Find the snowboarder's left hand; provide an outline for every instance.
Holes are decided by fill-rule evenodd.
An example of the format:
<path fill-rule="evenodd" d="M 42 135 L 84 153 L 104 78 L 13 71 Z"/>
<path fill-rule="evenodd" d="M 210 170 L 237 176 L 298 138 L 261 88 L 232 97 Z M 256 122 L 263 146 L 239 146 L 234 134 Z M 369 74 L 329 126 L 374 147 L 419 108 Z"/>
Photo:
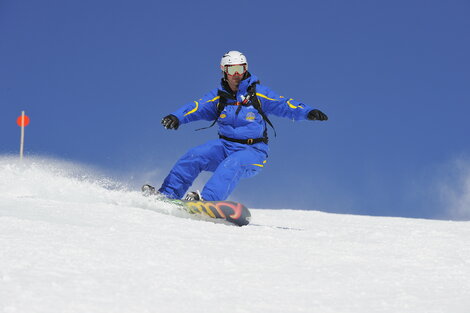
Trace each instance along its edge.
<path fill-rule="evenodd" d="M 177 130 L 179 126 L 179 122 L 178 118 L 174 115 L 171 114 L 166 116 L 162 119 L 161 124 L 167 129 L 173 129 Z"/>
<path fill-rule="evenodd" d="M 315 120 L 324 121 L 328 120 L 328 116 L 319 110 L 315 109 L 309 112 L 307 118 L 310 120 Z"/>

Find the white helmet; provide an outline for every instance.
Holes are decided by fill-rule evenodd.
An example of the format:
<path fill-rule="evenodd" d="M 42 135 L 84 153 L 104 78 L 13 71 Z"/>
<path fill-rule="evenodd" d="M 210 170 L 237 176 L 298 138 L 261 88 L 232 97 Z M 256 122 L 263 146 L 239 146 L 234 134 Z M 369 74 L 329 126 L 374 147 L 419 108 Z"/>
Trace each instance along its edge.
<path fill-rule="evenodd" d="M 248 63 L 246 58 L 241 52 L 237 51 L 227 51 L 229 52 L 225 53 L 221 60 L 221 68 L 223 72 L 224 70 L 224 66 L 229 65 L 247 64 L 246 65 L 246 70 L 248 70 Z"/>

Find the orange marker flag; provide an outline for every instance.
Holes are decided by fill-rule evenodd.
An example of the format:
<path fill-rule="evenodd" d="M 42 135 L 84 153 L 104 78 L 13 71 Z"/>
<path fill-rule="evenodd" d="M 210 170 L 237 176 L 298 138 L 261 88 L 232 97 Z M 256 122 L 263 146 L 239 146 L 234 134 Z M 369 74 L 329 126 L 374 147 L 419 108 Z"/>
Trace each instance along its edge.
<path fill-rule="evenodd" d="M 17 121 L 18 126 L 22 127 L 26 127 L 30 122 L 30 118 L 28 116 L 24 115 L 23 117 L 23 115 L 18 117 L 16 123 Z"/>

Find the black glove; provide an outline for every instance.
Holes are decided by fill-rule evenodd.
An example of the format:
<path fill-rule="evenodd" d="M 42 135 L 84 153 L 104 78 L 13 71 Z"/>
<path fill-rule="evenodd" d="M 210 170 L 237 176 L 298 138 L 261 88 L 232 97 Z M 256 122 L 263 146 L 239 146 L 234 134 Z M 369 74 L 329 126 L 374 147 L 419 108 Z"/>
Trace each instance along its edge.
<path fill-rule="evenodd" d="M 328 120 L 328 116 L 319 110 L 315 109 L 309 112 L 307 118 L 310 120 L 315 120 L 324 121 Z"/>
<path fill-rule="evenodd" d="M 166 116 L 162 119 L 161 124 L 167 129 L 178 129 L 179 125 L 179 121 L 177 117 L 171 114 Z"/>

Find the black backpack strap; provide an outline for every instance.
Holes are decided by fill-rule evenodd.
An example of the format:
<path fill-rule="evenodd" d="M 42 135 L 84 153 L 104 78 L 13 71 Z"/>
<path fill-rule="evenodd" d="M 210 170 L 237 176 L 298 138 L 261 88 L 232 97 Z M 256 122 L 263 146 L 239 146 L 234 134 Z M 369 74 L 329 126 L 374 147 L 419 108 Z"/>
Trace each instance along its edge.
<path fill-rule="evenodd" d="M 277 134 L 275 129 L 272 123 L 262 109 L 260 100 L 259 99 L 256 94 L 256 84 L 260 84 L 258 80 L 257 82 L 248 87 L 248 93 L 247 98 L 248 96 L 250 101 L 251 99 L 251 103 L 253 106 L 258 112 L 262 117 L 265 122 L 273 129 L 275 137 L 277 137 Z M 267 139 L 267 129 L 265 129 L 265 136 Z"/>

